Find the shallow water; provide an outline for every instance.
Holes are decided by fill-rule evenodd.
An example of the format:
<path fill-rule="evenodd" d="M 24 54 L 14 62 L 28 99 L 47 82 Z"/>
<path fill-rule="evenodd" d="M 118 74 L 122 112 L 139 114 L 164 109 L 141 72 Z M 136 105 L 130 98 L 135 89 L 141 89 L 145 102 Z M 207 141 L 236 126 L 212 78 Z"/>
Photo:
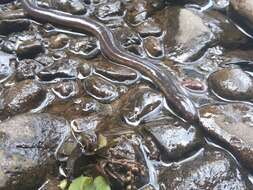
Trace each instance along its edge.
<path fill-rule="evenodd" d="M 190 124 L 177 115 L 153 81 L 139 71 L 112 62 L 101 53 L 99 42 L 94 36 L 69 28 L 40 21 L 25 15 L 19 1 L 3 2 L 0 6 L 0 140 L 0 162 L 13 161 L 7 168 L 4 164 L 0 176 L 0 190 L 8 189 L 38 189 L 57 190 L 59 182 L 66 178 L 70 181 L 82 174 L 95 177 L 99 175 L 105 176 L 113 189 L 154 189 L 158 190 L 183 189 L 252 189 L 253 154 L 252 139 L 253 114 L 252 110 L 253 90 L 252 70 L 253 50 L 252 37 L 247 27 L 238 24 L 239 16 L 234 16 L 227 0 L 190 0 L 181 2 L 161 0 L 93 0 L 87 1 L 75 0 L 69 1 L 39 0 L 38 6 L 78 15 L 91 17 L 109 27 L 122 49 L 136 56 L 162 66 L 164 72 L 172 74 L 199 112 L 200 122 Z M 9 177 L 5 174 L 14 172 L 15 159 L 7 156 L 7 152 L 11 152 L 15 155 L 23 154 L 24 164 L 18 168 L 19 176 Z M 45 162 L 38 160 L 41 165 L 36 165 L 29 171 L 30 157 L 34 157 L 35 153 L 45 156 Z M 24 133 L 27 137 L 20 137 L 14 128 L 20 124 L 28 127 Z M 36 183 L 28 178 L 33 174 L 39 179 Z M 50 166 L 48 160 L 53 154 L 55 163 Z M 29 153 L 25 154 L 18 148 L 21 144 Z M 42 138 L 48 144 L 34 140 Z M 46 172 L 37 172 L 41 166 Z M 45 120 L 43 113 L 49 114 Z M 47 138 L 47 129 L 51 135 Z M 10 125 L 10 133 L 6 127 Z M 46 130 L 36 130 L 41 127 Z M 51 147 L 50 142 L 55 144 Z"/>

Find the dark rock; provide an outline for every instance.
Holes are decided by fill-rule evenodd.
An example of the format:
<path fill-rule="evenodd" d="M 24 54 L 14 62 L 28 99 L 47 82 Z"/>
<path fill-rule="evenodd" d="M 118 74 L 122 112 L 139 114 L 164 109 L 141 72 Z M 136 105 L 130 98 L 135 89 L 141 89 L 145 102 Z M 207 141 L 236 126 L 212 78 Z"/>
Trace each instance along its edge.
<path fill-rule="evenodd" d="M 122 116 L 126 121 L 128 124 L 136 126 L 140 124 L 141 122 L 145 121 L 152 120 L 156 117 L 159 116 L 161 110 L 163 106 L 163 100 L 162 95 L 151 89 L 144 86 L 143 86 L 136 89 L 132 89 L 128 92 L 129 96 L 124 102 L 123 106 L 124 107 L 120 109 L 123 110 L 122 115 Z"/>
<path fill-rule="evenodd" d="M 133 24 L 137 24 L 143 21 L 148 17 L 148 13 L 150 9 L 149 8 L 148 1 L 142 0 L 133 0 L 135 1 L 131 1 L 127 7 L 127 13 L 126 18 L 128 22 Z"/>
<path fill-rule="evenodd" d="M 151 36 L 160 36 L 162 33 L 161 27 L 159 25 L 154 19 L 148 18 L 150 19 L 147 19 L 143 22 L 137 25 L 136 30 L 139 32 L 140 36 L 144 37 Z"/>
<path fill-rule="evenodd" d="M 76 82 L 72 81 L 69 81 L 65 82 L 60 83 L 62 84 L 57 84 L 53 86 L 55 87 L 51 87 L 51 89 L 57 97 L 64 100 L 77 96 L 77 95 L 79 92 L 78 86 Z"/>
<path fill-rule="evenodd" d="M 12 190 L 37 189 L 46 179 L 46 175 L 55 171 L 57 171 L 56 165 L 56 161 L 54 158 L 54 152 L 68 130 L 67 120 L 47 114 L 31 114 L 29 115 L 22 115 L 14 117 L 11 119 L 0 124 L 0 148 L 1 146 L 0 155 L 0 159 L 1 163 L 0 168 L 0 190 Z"/>
<path fill-rule="evenodd" d="M 84 38 L 72 40 L 70 41 L 69 50 L 72 54 L 77 55 L 85 59 L 92 59 L 96 57 L 100 52 L 100 51 L 97 45 L 97 40 L 95 38 L 91 37 L 86 37 L 88 38 Z"/>
<path fill-rule="evenodd" d="M 200 119 L 203 127 L 211 136 L 220 141 L 224 145 L 228 147 L 235 155 L 238 158 L 243 162 L 240 162 L 248 168 L 253 169 L 252 163 L 253 161 L 253 128 L 252 130 L 253 124 L 253 107 L 249 105 L 241 103 L 234 103 L 225 105 L 222 104 L 218 105 L 209 105 L 205 106 L 200 109 Z"/>
<path fill-rule="evenodd" d="M 34 82 L 30 80 L 26 80 L 16 84 L 16 85 L 6 90 L 2 97 L 3 105 L 4 106 L 0 109 L 1 115 L 0 113 L 1 119 L 2 119 L 7 117 L 13 115 L 20 113 L 23 113 L 37 106 L 44 100 L 46 92 L 37 84 Z"/>
<path fill-rule="evenodd" d="M 32 58 L 36 57 L 36 55 L 42 52 L 43 52 L 43 46 L 41 42 L 37 40 L 33 41 L 25 41 L 20 44 L 19 45 L 17 48 L 16 52 L 19 57 L 24 58 Z"/>
<path fill-rule="evenodd" d="M 100 75 L 104 77 L 113 82 L 127 84 L 125 85 L 132 84 L 137 81 L 139 76 L 137 72 L 129 68 L 122 66 L 114 64 L 106 63 L 102 62 L 98 62 L 95 67 L 95 72 Z"/>
<path fill-rule="evenodd" d="M 247 178 L 246 174 L 241 170 L 239 168 L 236 163 L 229 154 L 226 153 L 221 150 L 212 148 L 208 150 L 202 150 L 199 154 L 192 158 L 188 161 L 181 163 L 175 163 L 167 167 L 163 167 L 159 173 L 158 182 L 161 189 L 174 189 L 183 190 L 187 189 L 196 190 L 219 189 L 241 189 L 248 190 L 252 189 L 252 186 Z"/>
<path fill-rule="evenodd" d="M 231 0 L 230 4 L 229 15 L 232 20 L 233 20 L 248 33 L 251 35 L 253 34 L 253 29 L 252 25 L 253 21 L 253 4 L 251 0 Z"/>
<path fill-rule="evenodd" d="M 6 35 L 16 32 L 20 32 L 26 30 L 30 26 L 30 22 L 29 20 L 21 19 L 15 19 L 13 20 L 0 20 L 0 35 Z"/>
<path fill-rule="evenodd" d="M 160 39 L 155 37 L 151 37 L 153 36 L 149 37 L 148 37 L 144 39 L 144 47 L 146 51 L 150 57 L 159 57 L 163 55 L 163 46 Z"/>
<path fill-rule="evenodd" d="M 251 77 L 246 73 L 240 69 L 226 68 L 221 70 L 220 70 L 213 73 L 209 76 L 208 81 L 208 85 L 211 90 L 212 90 L 219 96 L 226 99 L 232 100 L 251 101 L 253 97 L 253 81 Z"/>
<path fill-rule="evenodd" d="M 100 77 L 95 76 L 91 76 L 93 77 L 90 77 L 84 81 L 84 86 L 85 90 L 87 93 L 88 94 L 99 101 L 103 102 L 101 103 L 106 103 L 111 102 L 118 98 L 120 94 L 118 88 L 113 84 L 105 80 Z"/>
<path fill-rule="evenodd" d="M 170 119 L 157 120 L 159 121 L 150 122 L 144 125 L 144 129 L 152 139 L 155 143 L 159 151 L 161 160 L 167 162 L 167 161 L 178 160 L 183 158 L 189 153 L 196 151 L 200 147 L 203 142 L 200 131 L 193 126 L 190 126 L 183 122 L 179 122 L 173 119 L 169 120 Z"/>

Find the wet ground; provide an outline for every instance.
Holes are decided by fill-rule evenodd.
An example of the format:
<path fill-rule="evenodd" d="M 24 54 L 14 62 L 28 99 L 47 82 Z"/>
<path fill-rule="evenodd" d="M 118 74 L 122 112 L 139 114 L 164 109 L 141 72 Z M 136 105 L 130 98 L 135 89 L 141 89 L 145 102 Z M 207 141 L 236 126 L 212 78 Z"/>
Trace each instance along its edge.
<path fill-rule="evenodd" d="M 234 190 L 253 189 L 253 103 L 253 61 L 253 12 L 253 3 L 249 0 L 183 0 L 179 1 L 159 0 L 37 0 L 38 6 L 82 16 L 88 16 L 109 27 L 124 50 L 140 57 L 161 62 L 166 72 L 173 74 L 198 109 L 200 122 L 195 124 L 190 124 L 176 116 L 165 103 L 163 94 L 148 80 L 137 71 L 112 62 L 102 55 L 97 39 L 90 34 L 48 23 L 33 19 L 26 15 L 19 1 L 8 0 L 0 2 L 0 184 L 0 190 L 59 190 L 58 184 L 64 179 L 72 180 L 82 174 L 95 177 L 101 175 L 107 179 L 113 190 L 150 190 Z"/>

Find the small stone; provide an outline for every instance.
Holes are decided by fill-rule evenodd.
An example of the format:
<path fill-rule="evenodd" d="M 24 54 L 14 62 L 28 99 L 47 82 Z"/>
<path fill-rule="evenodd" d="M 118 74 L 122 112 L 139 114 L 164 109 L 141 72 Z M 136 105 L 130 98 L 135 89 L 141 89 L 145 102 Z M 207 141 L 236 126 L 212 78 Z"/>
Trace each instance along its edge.
<path fill-rule="evenodd" d="M 144 39 L 144 47 L 146 50 L 149 56 L 150 55 L 152 57 L 158 57 L 162 55 L 163 53 L 162 44 L 159 38 L 153 37 L 151 36 Z"/>
<path fill-rule="evenodd" d="M 124 102 L 123 107 L 120 109 L 123 110 L 122 115 L 122 116 L 126 121 L 129 125 L 131 125 L 136 126 L 145 121 L 151 120 L 158 116 L 160 113 L 161 109 L 163 105 L 163 100 L 161 94 L 151 89 L 144 86 L 141 87 L 132 89 L 128 92 L 129 96 Z"/>
<path fill-rule="evenodd" d="M 217 71 L 211 74 L 208 79 L 208 84 L 209 88 L 215 92 L 215 93 L 221 97 L 229 100 L 233 100 L 250 101 L 253 99 L 253 81 L 251 77 L 246 73 L 243 70 L 235 68 L 226 68 Z"/>
<path fill-rule="evenodd" d="M 44 100 L 46 93 L 39 85 L 34 82 L 30 80 L 26 80 L 18 83 L 14 86 L 6 90 L 6 91 L 3 95 L 3 107 L 0 111 L 1 115 L 0 118 L 3 119 L 9 116 L 15 115 L 19 113 L 23 113 L 37 106 Z"/>
<path fill-rule="evenodd" d="M 95 72 L 110 80 L 114 82 L 126 84 L 127 85 L 132 84 L 137 81 L 138 77 L 138 75 L 135 71 L 131 69 L 126 67 L 108 63 L 100 62 L 95 66 Z"/>
<path fill-rule="evenodd" d="M 98 7 L 97 16 L 100 20 L 109 20 L 115 18 L 113 17 L 118 17 L 123 15 L 122 4 L 120 1 L 115 1 L 115 2 L 103 4 L 102 5 Z"/>
<path fill-rule="evenodd" d="M 162 31 L 158 23 L 153 19 L 150 18 L 146 20 L 138 25 L 136 29 L 142 37 L 153 36 L 160 36 L 162 33 Z"/>
<path fill-rule="evenodd" d="M 32 41 L 28 40 L 30 41 L 25 41 L 18 45 L 16 52 L 19 57 L 24 58 L 32 58 L 36 57 L 36 55 L 42 52 L 43 52 L 43 46 L 41 42 L 37 40 L 33 41 Z"/>
<path fill-rule="evenodd" d="M 251 34 L 252 36 L 253 32 L 253 26 L 252 28 L 253 20 L 253 1 L 249 0 L 231 0 L 230 3 L 229 15 L 232 19 L 233 20 L 247 32 Z"/>
<path fill-rule="evenodd" d="M 204 84 L 200 81 L 195 79 L 190 78 L 186 78 L 182 81 L 182 85 L 186 88 L 194 91 L 204 91 L 206 88 Z"/>
<path fill-rule="evenodd" d="M 67 46 L 68 40 L 69 42 L 69 37 L 67 35 L 63 34 L 59 34 L 55 36 L 52 36 L 50 39 L 50 47 L 54 49 L 56 49 L 63 48 L 66 44 Z"/>
<path fill-rule="evenodd" d="M 103 102 L 101 103 L 106 103 L 111 102 L 118 98 L 120 94 L 119 95 L 118 89 L 115 85 L 101 78 L 96 76 L 92 76 L 85 80 L 84 85 L 85 91 L 91 96 L 99 101 Z"/>

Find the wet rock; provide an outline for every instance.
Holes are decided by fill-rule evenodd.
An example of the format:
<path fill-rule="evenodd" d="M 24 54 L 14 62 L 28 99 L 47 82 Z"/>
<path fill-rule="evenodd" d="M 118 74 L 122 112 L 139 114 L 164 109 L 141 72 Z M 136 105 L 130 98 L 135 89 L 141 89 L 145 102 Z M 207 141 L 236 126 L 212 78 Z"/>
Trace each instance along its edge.
<path fill-rule="evenodd" d="M 213 26 L 211 28 L 212 30 L 219 42 L 218 41 L 219 44 L 227 49 L 230 49 L 242 47 L 242 46 L 246 48 L 246 47 L 250 46 L 250 39 L 239 30 L 238 29 L 235 25 L 231 24 L 231 22 L 228 22 L 228 18 L 219 12 L 217 11 L 210 11 L 208 14 L 209 18 L 207 20 L 208 23 Z"/>
<path fill-rule="evenodd" d="M 157 57 L 162 56 L 163 52 L 163 49 L 162 44 L 159 38 L 153 37 L 148 37 L 144 39 L 144 47 L 149 56 L 153 57 Z"/>
<path fill-rule="evenodd" d="M 86 77 L 91 72 L 91 68 L 86 62 L 82 60 L 77 58 L 75 59 L 64 58 L 58 60 L 51 65 L 47 67 L 46 67 L 37 74 L 41 81 L 49 82 L 52 81 L 57 81 L 61 79 L 74 79 L 78 78 L 82 79 Z"/>
<path fill-rule="evenodd" d="M 30 26 L 30 22 L 29 20 L 21 19 L 15 19 L 13 20 L 0 20 L 0 35 L 6 35 L 16 32 L 20 32 L 26 30 Z"/>
<path fill-rule="evenodd" d="M 131 1 L 127 7 L 127 15 L 126 17 L 127 21 L 133 24 L 137 24 L 145 20 L 148 16 L 149 7 L 148 5 L 148 1 L 142 0 L 133 0 L 135 1 Z"/>
<path fill-rule="evenodd" d="M 160 159 L 165 162 L 184 158 L 186 155 L 195 151 L 200 147 L 203 142 L 200 131 L 193 126 L 190 126 L 183 122 L 179 122 L 173 119 L 164 119 L 159 121 L 150 122 L 144 125 L 144 129 L 152 139 L 155 143 L 159 151 L 160 155 Z"/>
<path fill-rule="evenodd" d="M 16 79 L 17 81 L 21 81 L 27 79 L 34 79 L 36 74 L 37 73 L 41 70 L 43 69 L 43 65 L 42 65 L 38 62 L 32 59 L 26 59 L 19 61 L 16 66 Z"/>
<path fill-rule="evenodd" d="M 0 109 L 0 113 L 1 119 L 5 118 L 9 116 L 14 115 L 19 113 L 23 113 L 37 106 L 44 100 L 46 92 L 37 84 L 34 82 L 30 80 L 26 80 L 16 84 L 16 85 L 6 90 L 2 97 L 3 105 Z"/>
<path fill-rule="evenodd" d="M 88 37 L 88 38 L 77 39 L 75 40 L 71 40 L 69 47 L 69 50 L 72 54 L 81 56 L 82 58 L 87 59 L 92 59 L 96 57 L 100 52 L 100 51 L 97 45 L 97 41 L 96 39 L 92 37 Z"/>
<path fill-rule="evenodd" d="M 68 43 L 69 39 L 67 35 L 63 34 L 59 34 L 55 36 L 52 36 L 50 39 L 50 47 L 54 49 L 62 48 Z"/>
<path fill-rule="evenodd" d="M 12 76 L 14 68 L 13 61 L 15 58 L 14 56 L 10 54 L 6 54 L 6 53 L 0 51 L 0 83 L 4 82 L 5 81 Z"/>
<path fill-rule="evenodd" d="M 132 84 L 138 80 L 138 73 L 135 71 L 129 68 L 113 64 L 111 64 L 100 62 L 95 67 L 95 72 L 100 75 L 113 82 L 127 84 L 125 85 Z"/>
<path fill-rule="evenodd" d="M 155 91 L 148 88 L 144 86 L 134 89 L 127 93 L 131 94 L 130 95 L 125 102 L 123 108 L 120 109 L 123 110 L 122 115 L 122 116 L 128 124 L 135 126 L 139 125 L 141 122 L 151 120 L 155 118 L 156 117 L 158 117 L 162 107 L 163 107 L 163 99 L 161 95 Z"/>
<path fill-rule="evenodd" d="M 141 44 L 142 44 L 141 39 L 136 32 L 132 31 L 130 28 L 126 27 L 120 27 L 122 28 L 117 28 L 119 29 L 115 31 L 116 37 L 123 47 L 129 51 L 137 55 L 142 55 L 143 51 Z"/>
<path fill-rule="evenodd" d="M 61 99 L 65 100 L 73 97 L 77 95 L 79 92 L 78 86 L 76 82 L 72 81 L 67 81 L 69 82 L 62 82 L 61 84 L 55 85 L 53 86 L 56 86 L 51 88 L 51 89 L 56 96 Z"/>
<path fill-rule="evenodd" d="M 36 57 L 36 55 L 42 52 L 43 52 L 43 46 L 41 42 L 37 40 L 33 41 L 25 41 L 18 45 L 16 52 L 19 57 L 24 58 L 32 58 Z"/>
<path fill-rule="evenodd" d="M 204 20 L 200 16 L 197 12 L 194 12 L 190 10 L 184 9 L 169 9 L 166 18 L 169 18 L 166 25 L 167 29 L 167 33 L 165 36 L 165 52 L 167 56 L 172 59 L 180 62 L 189 61 L 193 61 L 201 57 L 205 49 L 209 47 L 209 45 L 215 40 L 214 35 L 209 27 L 206 25 Z M 160 13 L 163 19 L 165 13 Z"/>
<path fill-rule="evenodd" d="M 185 78 L 182 82 L 182 85 L 188 89 L 190 90 L 197 91 L 204 91 L 206 88 L 205 84 L 200 81 L 196 79 L 189 78 Z"/>
<path fill-rule="evenodd" d="M 253 109 L 251 105 L 240 103 L 232 103 L 234 104 L 221 105 L 223 104 L 217 105 L 209 105 L 205 106 L 200 109 L 200 118 L 203 128 L 212 136 L 220 141 L 224 145 L 228 146 L 231 151 L 243 162 L 240 162 L 248 168 L 253 169 L 252 163 L 253 161 L 253 129 L 252 131 L 253 123 Z"/>
<path fill-rule="evenodd" d="M 241 69 L 226 68 L 215 72 L 210 75 L 208 79 L 208 85 L 211 90 L 212 90 L 219 96 L 226 99 L 232 100 L 251 101 L 253 97 L 253 82 L 251 77 Z"/>
<path fill-rule="evenodd" d="M 240 26 L 252 35 L 253 33 L 253 29 L 252 25 L 253 21 L 253 12 L 252 14 L 253 8 L 253 2 L 250 0 L 231 0 L 230 5 L 229 16 Z"/>
<path fill-rule="evenodd" d="M 25 14 L 23 10 L 21 9 L 16 9 L 18 10 L 5 11 L 2 13 L 0 13 L 0 20 L 11 20 L 25 18 Z"/>
<path fill-rule="evenodd" d="M 176 189 L 180 190 L 189 189 L 199 189 L 203 190 L 210 189 L 243 189 L 247 190 L 252 189 L 252 187 L 245 173 L 241 170 L 239 168 L 236 163 L 231 156 L 221 150 L 212 148 L 208 150 L 203 150 L 197 155 L 188 161 L 181 163 L 175 163 L 168 167 L 163 167 L 160 172 L 158 177 L 159 185 L 162 190 L 169 189 Z"/>
<path fill-rule="evenodd" d="M 136 28 L 137 31 L 139 32 L 140 36 L 144 37 L 151 36 L 160 36 L 162 33 L 162 31 L 158 23 L 154 19 L 150 18 L 147 19 L 143 22 L 139 24 L 138 25 Z"/>
<path fill-rule="evenodd" d="M 104 4 L 102 4 L 102 5 L 98 7 L 97 13 L 97 17 L 101 20 L 109 20 L 117 18 L 121 16 L 123 16 L 122 3 L 123 2 L 117 1 L 113 2 L 111 2 Z"/>
<path fill-rule="evenodd" d="M 113 84 L 105 80 L 100 77 L 95 76 L 91 76 L 93 77 L 90 77 L 84 81 L 84 87 L 86 92 L 91 96 L 97 100 L 103 102 L 101 103 L 106 103 L 111 102 L 118 98 L 120 94 L 117 87 Z"/>
<path fill-rule="evenodd" d="M 56 160 L 54 158 L 54 152 L 68 130 L 67 120 L 47 114 L 28 114 L 14 117 L 11 119 L 0 124 L 0 145 L 1 149 L 0 152 L 0 159 L 1 163 L 0 168 L 0 190 L 6 190 L 37 189 L 40 185 L 46 181 L 46 175 L 49 173 L 57 170 Z"/>
<path fill-rule="evenodd" d="M 52 8 L 59 9 L 57 10 L 64 11 L 70 13 L 79 15 L 81 14 L 85 14 L 86 10 L 85 6 L 82 1 L 78 0 L 49 0 L 49 2 Z"/>

